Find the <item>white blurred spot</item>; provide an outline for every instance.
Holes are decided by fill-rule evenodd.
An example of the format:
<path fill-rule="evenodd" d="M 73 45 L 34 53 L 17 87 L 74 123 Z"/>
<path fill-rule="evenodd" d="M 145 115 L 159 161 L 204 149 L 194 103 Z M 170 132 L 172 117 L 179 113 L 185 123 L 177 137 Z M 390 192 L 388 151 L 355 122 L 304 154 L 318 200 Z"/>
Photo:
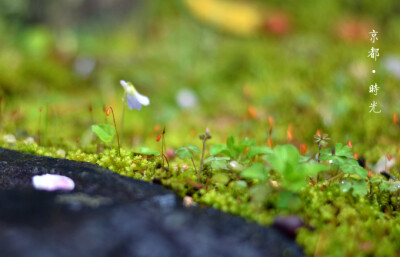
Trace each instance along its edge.
<path fill-rule="evenodd" d="M 12 144 L 16 143 L 16 139 L 14 135 L 10 134 L 7 134 L 3 136 L 3 140 L 8 143 L 11 144 Z"/>
<path fill-rule="evenodd" d="M 65 157 L 66 156 L 66 152 L 62 149 L 58 149 L 56 152 L 56 155 L 60 157 Z"/>
<path fill-rule="evenodd" d="M 177 104 L 183 109 L 188 109 L 196 107 L 198 104 L 198 100 L 197 96 L 193 90 L 187 89 L 182 89 L 177 92 L 176 97 Z"/>
<path fill-rule="evenodd" d="M 77 75 L 81 77 L 87 77 L 91 74 L 95 67 L 95 61 L 89 58 L 85 57 L 78 57 L 75 61 L 74 65 L 74 69 Z"/>
<path fill-rule="evenodd" d="M 383 65 L 386 70 L 397 79 L 400 80 L 400 60 L 398 57 L 392 56 L 390 56 L 383 59 Z"/>
<path fill-rule="evenodd" d="M 23 140 L 24 144 L 29 145 L 36 143 L 35 142 L 33 137 L 27 137 L 24 141 Z"/>
<path fill-rule="evenodd" d="M 395 158 L 391 158 L 390 162 L 385 154 L 384 156 L 383 156 L 379 159 L 374 168 L 374 172 L 376 173 L 380 173 L 382 171 L 386 171 L 393 167 L 395 163 Z"/>

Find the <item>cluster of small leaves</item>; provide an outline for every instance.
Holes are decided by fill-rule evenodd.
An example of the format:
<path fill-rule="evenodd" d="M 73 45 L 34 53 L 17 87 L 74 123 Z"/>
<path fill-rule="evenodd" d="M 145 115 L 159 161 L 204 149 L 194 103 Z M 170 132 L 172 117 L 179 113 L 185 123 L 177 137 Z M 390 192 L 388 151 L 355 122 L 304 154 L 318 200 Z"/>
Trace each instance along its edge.
<path fill-rule="evenodd" d="M 368 191 L 368 185 L 365 180 L 368 178 L 367 172 L 364 168 L 360 166 L 356 159 L 352 156 L 351 148 L 347 146 L 340 143 L 337 143 L 333 149 L 324 149 L 320 151 L 320 160 L 327 161 L 331 163 L 332 167 L 348 175 L 347 178 L 340 181 L 340 187 L 343 192 L 347 192 L 352 190 L 352 194 L 355 196 L 365 196 Z"/>

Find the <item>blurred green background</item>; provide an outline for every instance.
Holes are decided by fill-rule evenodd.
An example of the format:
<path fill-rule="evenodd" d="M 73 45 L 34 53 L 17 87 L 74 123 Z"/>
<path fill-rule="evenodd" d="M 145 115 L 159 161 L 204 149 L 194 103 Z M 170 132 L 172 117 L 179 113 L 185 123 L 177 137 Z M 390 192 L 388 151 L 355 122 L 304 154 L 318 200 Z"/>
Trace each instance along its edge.
<path fill-rule="evenodd" d="M 155 138 L 161 127 L 167 126 L 167 145 L 177 147 L 188 142 L 200 143 L 197 137 L 207 127 L 211 128 L 214 144 L 230 136 L 255 138 L 258 144 L 265 144 L 269 136 L 268 116 L 275 120 L 271 138 L 274 144 L 287 142 L 313 144 L 313 136 L 318 128 L 338 142 L 352 141 L 356 151 L 364 152 L 377 148 L 389 151 L 397 144 L 399 124 L 395 114 L 400 112 L 398 84 L 400 79 L 400 2 L 393 0 L 278 1 L 166 0 L 143 1 L 115 0 L 18 0 L 0 0 L 0 67 L 1 131 L 23 137 L 37 135 L 41 106 L 44 137 L 46 144 L 60 144 L 81 137 L 92 123 L 112 122 L 103 112 L 103 105 L 112 105 L 116 113 L 118 126 L 121 118 L 123 89 L 119 84 L 120 80 L 132 81 L 139 92 L 150 97 L 151 104 L 140 111 L 127 111 L 125 115 L 124 147 L 156 146 Z M 376 61 L 367 57 L 372 46 L 380 49 L 380 55 Z M 377 97 L 369 93 L 369 86 L 376 83 L 380 86 Z M 381 114 L 370 113 L 370 105 L 375 99 Z M 373 29 L 379 32 L 377 42 L 371 43 L 369 33 Z M 288 129 L 293 137 L 288 138 Z"/>

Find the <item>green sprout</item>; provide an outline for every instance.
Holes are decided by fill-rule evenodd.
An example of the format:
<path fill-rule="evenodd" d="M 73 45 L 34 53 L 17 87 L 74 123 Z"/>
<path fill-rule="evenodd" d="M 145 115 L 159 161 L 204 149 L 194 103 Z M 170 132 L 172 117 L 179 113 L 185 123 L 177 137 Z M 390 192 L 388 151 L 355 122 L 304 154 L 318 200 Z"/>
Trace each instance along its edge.
<path fill-rule="evenodd" d="M 205 134 L 199 136 L 200 140 L 202 140 L 203 145 L 202 146 L 202 154 L 201 158 L 200 167 L 199 173 L 202 172 L 204 163 L 204 158 L 206 145 L 206 141 L 210 139 L 211 139 L 210 131 L 208 127 L 207 129 L 206 127 Z M 199 176 L 200 178 L 200 175 Z"/>
<path fill-rule="evenodd" d="M 200 152 L 199 148 L 193 145 L 189 144 L 188 146 L 184 146 L 176 150 L 175 149 L 175 154 L 178 155 L 179 158 L 183 160 L 187 158 L 191 160 L 196 173 L 198 174 L 198 182 L 200 182 L 200 175 L 201 177 L 200 171 L 197 171 L 197 169 L 193 159 L 194 155 L 194 153 L 200 153 Z"/>
<path fill-rule="evenodd" d="M 91 126 L 92 130 L 101 140 L 107 144 L 111 143 L 115 134 L 117 135 L 118 145 L 118 151 L 120 156 L 121 156 L 120 147 L 120 142 L 115 120 L 115 116 L 112 108 L 110 105 L 106 111 L 106 115 L 108 116 L 110 115 L 110 111 L 112 112 L 115 131 L 114 130 L 111 125 L 105 124 L 93 125 Z"/>

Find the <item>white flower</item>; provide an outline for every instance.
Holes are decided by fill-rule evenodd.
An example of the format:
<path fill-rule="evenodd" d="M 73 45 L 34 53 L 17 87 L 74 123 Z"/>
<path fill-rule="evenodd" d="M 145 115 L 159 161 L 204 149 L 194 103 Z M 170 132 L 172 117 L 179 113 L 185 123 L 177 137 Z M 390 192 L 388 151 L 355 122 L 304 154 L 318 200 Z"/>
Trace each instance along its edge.
<path fill-rule="evenodd" d="M 65 176 L 53 174 L 46 174 L 42 175 L 35 175 L 32 179 L 32 183 L 35 189 L 48 191 L 63 190 L 70 191 L 74 189 L 75 185 L 74 181 L 70 178 Z"/>
<path fill-rule="evenodd" d="M 12 144 L 16 143 L 16 139 L 14 135 L 10 134 L 7 134 L 3 136 L 3 140 L 8 143 L 11 144 Z"/>
<path fill-rule="evenodd" d="M 60 157 L 65 157 L 66 156 L 66 152 L 62 149 L 58 149 L 56 152 L 56 155 Z"/>
<path fill-rule="evenodd" d="M 127 103 L 129 108 L 132 109 L 140 110 L 142 106 L 142 105 L 146 106 L 150 104 L 149 98 L 145 96 L 138 93 L 134 86 L 130 83 L 123 80 L 120 81 L 120 82 L 126 93 L 127 97 Z"/>
<path fill-rule="evenodd" d="M 23 140 L 24 144 L 29 145 L 36 143 L 35 142 L 33 137 L 27 137 L 24 141 Z"/>

